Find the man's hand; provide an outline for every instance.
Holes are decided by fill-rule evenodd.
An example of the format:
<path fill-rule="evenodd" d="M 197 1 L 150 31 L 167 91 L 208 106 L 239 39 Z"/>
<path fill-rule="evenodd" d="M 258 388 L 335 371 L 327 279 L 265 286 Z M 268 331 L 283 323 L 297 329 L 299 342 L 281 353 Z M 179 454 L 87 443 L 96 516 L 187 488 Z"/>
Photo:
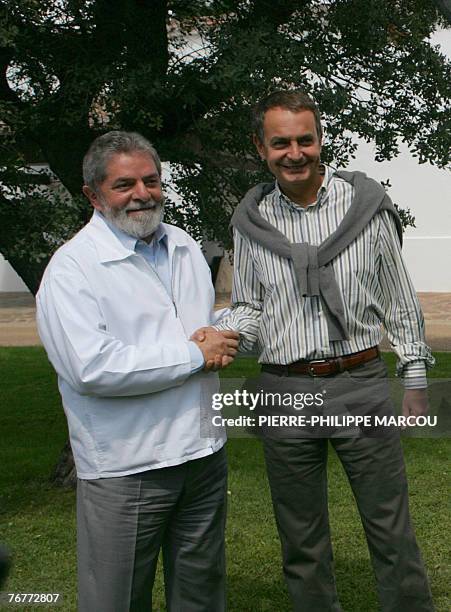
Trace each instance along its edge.
<path fill-rule="evenodd" d="M 238 347 L 239 333 L 230 330 L 218 331 L 211 327 L 202 327 L 195 331 L 192 335 L 190 339 L 196 343 L 202 352 L 205 360 L 204 371 L 216 371 L 231 364 L 237 352 Z"/>
<path fill-rule="evenodd" d="M 405 389 L 402 407 L 402 415 L 407 417 L 412 416 L 416 417 L 426 415 L 429 407 L 428 403 L 427 390 L 426 388 L 422 389 Z"/>

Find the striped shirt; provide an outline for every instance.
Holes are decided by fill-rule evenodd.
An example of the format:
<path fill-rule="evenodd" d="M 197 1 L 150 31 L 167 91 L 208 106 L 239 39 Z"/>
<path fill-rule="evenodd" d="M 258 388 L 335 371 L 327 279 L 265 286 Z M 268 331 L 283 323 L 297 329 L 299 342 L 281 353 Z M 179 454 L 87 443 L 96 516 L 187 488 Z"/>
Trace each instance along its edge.
<path fill-rule="evenodd" d="M 404 263 L 394 221 L 388 210 L 375 215 L 358 237 L 331 262 L 343 300 L 350 340 L 329 342 L 327 321 L 319 297 L 300 297 L 292 261 L 281 257 L 234 230 L 234 273 L 231 314 L 216 325 L 216 329 L 234 329 L 240 332 L 240 350 L 249 351 L 257 343 L 260 353 L 259 362 L 270 364 L 288 364 L 303 359 L 313 360 L 350 354 L 378 345 L 382 338 L 382 323 L 385 328 L 392 347 L 398 358 L 397 372 L 403 376 L 405 387 L 417 388 L 426 387 L 426 367 L 434 365 L 434 358 L 424 340 L 424 321 L 417 297 Z M 303 208 L 290 201 L 281 191 L 278 185 L 261 202 L 259 208 L 262 217 L 284 234 L 289 241 L 295 243 L 306 242 L 317 247 L 337 228 L 351 204 L 354 190 L 351 184 L 336 176 L 330 167 L 325 166 L 324 178 L 315 203 Z"/>

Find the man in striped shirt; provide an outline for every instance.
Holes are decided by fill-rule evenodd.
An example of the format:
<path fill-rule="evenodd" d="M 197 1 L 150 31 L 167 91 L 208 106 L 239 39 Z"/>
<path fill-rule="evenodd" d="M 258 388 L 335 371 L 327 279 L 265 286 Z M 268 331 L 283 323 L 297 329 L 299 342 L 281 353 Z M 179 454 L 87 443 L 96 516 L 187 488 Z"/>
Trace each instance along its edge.
<path fill-rule="evenodd" d="M 258 153 L 276 179 L 275 184 L 248 194 L 233 218 L 235 249 L 232 313 L 215 328 L 239 331 L 241 350 L 250 350 L 257 342 L 262 366 L 261 389 L 331 391 L 344 380 L 357 384 L 361 409 L 375 399 L 366 382 L 386 380 L 386 371 L 377 349 L 382 336 L 382 323 L 398 359 L 398 371 L 405 385 L 402 414 L 418 416 L 427 412 L 426 369 L 435 362 L 424 340 L 424 322 L 415 292 L 401 255 L 399 219 L 383 188 L 360 173 L 340 173 L 320 162 L 322 132 L 319 112 L 313 101 L 301 91 L 282 91 L 271 94 L 257 105 L 254 112 L 254 140 Z M 327 458 L 328 440 L 325 434 L 310 430 L 310 434 L 262 435 L 269 481 L 283 553 L 284 573 L 295 610 L 314 612 L 341 610 L 334 581 L 327 504 Z M 376 576 L 380 603 L 383 611 L 433 611 L 428 583 L 409 517 L 406 476 L 398 431 L 381 434 L 329 438 L 347 473 L 361 515 Z"/>

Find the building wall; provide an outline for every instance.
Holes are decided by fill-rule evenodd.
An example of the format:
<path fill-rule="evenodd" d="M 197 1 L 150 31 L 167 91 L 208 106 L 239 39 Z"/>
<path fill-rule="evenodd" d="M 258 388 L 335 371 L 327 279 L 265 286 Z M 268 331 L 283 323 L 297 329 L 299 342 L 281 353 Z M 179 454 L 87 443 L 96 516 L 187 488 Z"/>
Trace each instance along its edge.
<path fill-rule="evenodd" d="M 0 292 L 29 292 L 26 286 L 20 278 L 15 272 L 9 263 L 4 258 L 0 253 Z"/>
<path fill-rule="evenodd" d="M 406 262 L 414 285 L 417 291 L 428 292 L 451 292 L 451 235 L 449 236 L 436 236 L 432 237 L 424 236 L 406 236 L 404 240 L 403 251 Z"/>

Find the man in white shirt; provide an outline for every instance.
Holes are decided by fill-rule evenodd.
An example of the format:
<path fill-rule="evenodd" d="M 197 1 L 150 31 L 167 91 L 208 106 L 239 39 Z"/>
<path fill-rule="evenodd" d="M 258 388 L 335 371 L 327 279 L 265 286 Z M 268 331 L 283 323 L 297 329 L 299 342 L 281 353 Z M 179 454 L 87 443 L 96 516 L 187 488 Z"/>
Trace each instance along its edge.
<path fill-rule="evenodd" d="M 225 610 L 224 532 L 226 501 L 225 433 L 211 427 L 211 394 L 217 391 L 218 376 L 209 370 L 232 361 L 238 345 L 235 332 L 208 333 L 202 342 L 189 338 L 200 327 L 214 323 L 214 292 L 208 267 L 197 243 L 179 228 L 162 223 L 163 202 L 160 159 L 151 144 L 137 133 L 111 132 L 96 139 L 83 159 L 84 193 L 95 209 L 91 221 L 54 255 L 45 272 L 37 298 L 37 317 L 40 336 L 57 374 L 78 475 L 77 518 L 79 609 L 85 612 L 151 610 L 152 590 L 159 550 L 163 551 L 167 607 L 169 611 L 200 612 Z"/>

